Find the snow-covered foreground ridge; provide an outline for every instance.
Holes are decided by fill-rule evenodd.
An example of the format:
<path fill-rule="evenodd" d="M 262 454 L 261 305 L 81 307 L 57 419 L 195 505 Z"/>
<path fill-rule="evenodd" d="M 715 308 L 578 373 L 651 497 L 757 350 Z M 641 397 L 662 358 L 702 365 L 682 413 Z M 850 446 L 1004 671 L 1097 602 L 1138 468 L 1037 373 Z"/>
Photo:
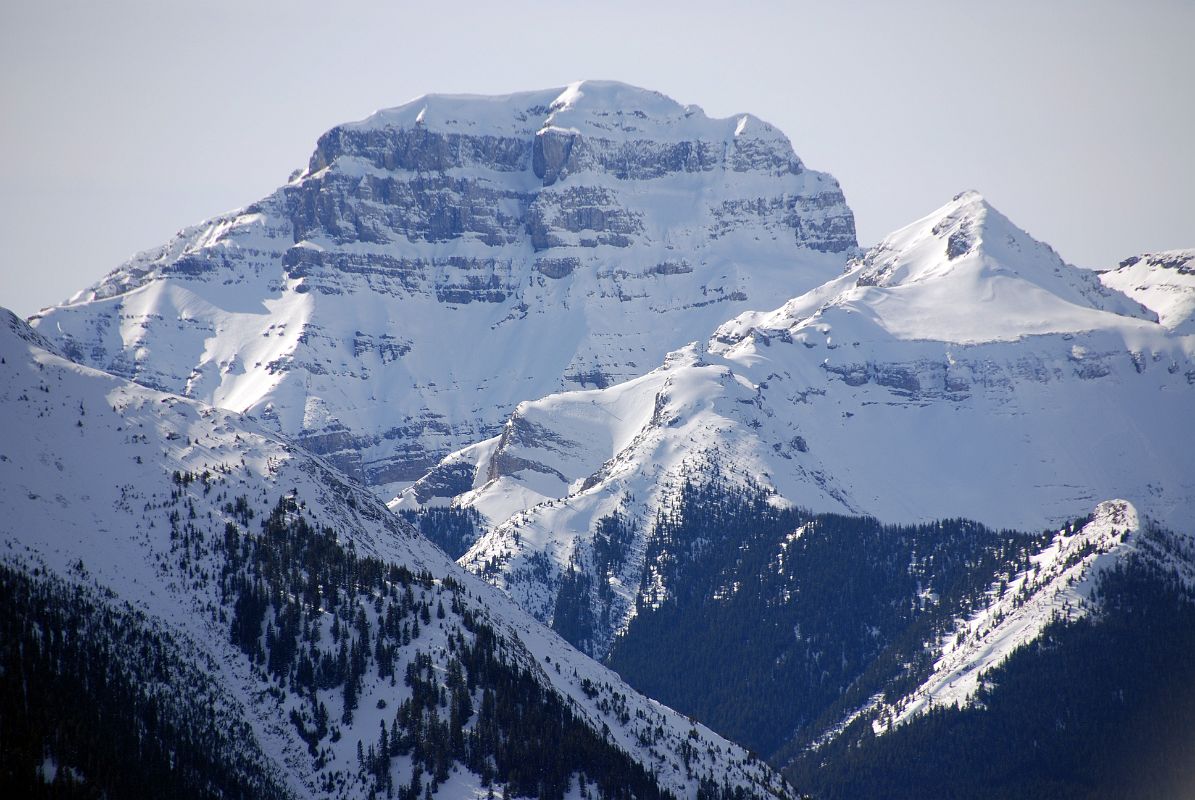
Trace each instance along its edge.
<path fill-rule="evenodd" d="M 220 407 L 253 414 L 368 485 L 409 484 L 450 451 L 494 434 L 518 402 L 566 389 L 610 385 L 650 371 L 672 349 L 708 336 L 716 326 L 739 312 L 809 289 L 837 273 L 856 244 L 852 215 L 834 178 L 805 168 L 782 132 L 750 115 L 711 120 L 700 109 L 624 83 L 593 82 L 497 97 L 429 95 L 323 134 L 307 168 L 269 197 L 181 232 L 167 244 L 137 256 L 63 305 L 37 314 L 31 322 L 81 363 Z"/>
<path fill-rule="evenodd" d="M 750 796 L 785 796 L 789 791 L 776 774 L 731 743 L 631 690 L 612 673 L 589 660 L 522 612 L 507 598 L 468 574 L 335 469 L 242 416 L 140 386 L 65 359 L 54 345 L 6 310 L 0 312 L 0 558 L 8 569 L 81 587 L 108 605 L 127 604 L 208 671 L 223 709 L 248 725 L 266 772 L 293 796 L 363 796 L 388 781 L 405 786 L 417 755 L 375 756 L 379 725 L 394 718 L 394 737 L 400 735 L 395 709 L 413 697 L 411 687 L 443 675 L 482 627 L 493 632 L 502 663 L 531 676 L 541 695 L 563 705 L 611 753 L 624 753 L 656 787 L 679 797 L 696 797 L 700 780 L 744 788 Z M 310 634 L 299 650 L 334 654 L 338 630 L 342 645 L 352 637 L 353 664 L 363 635 L 365 643 L 352 715 L 347 688 L 302 689 L 302 665 L 288 669 L 279 643 L 300 608 L 297 597 L 281 603 L 247 636 L 238 622 L 253 603 L 252 581 L 242 585 L 236 607 L 221 593 L 270 538 L 265 522 L 334 536 L 328 550 L 403 568 L 389 573 L 412 594 L 403 604 L 398 583 L 355 609 L 339 629 L 345 601 L 352 607 L 352 585 L 323 591 L 324 607 L 299 625 Z M 441 778 L 423 777 L 445 797 L 485 796 L 479 775 L 454 762 Z M 484 682 L 478 687 L 463 728 L 467 736 L 485 713 Z M 596 782 L 603 765 L 577 765 Z M 310 709 L 326 707 L 322 733 Z M 403 670 L 414 664 L 416 684 L 403 683 Z M 391 618 L 396 608 L 415 619 L 399 624 Z M 357 741 L 367 744 L 369 760 L 363 767 Z M 327 592 L 343 592 L 339 607 Z M 382 637 L 402 627 L 398 640 Z"/>
<path fill-rule="evenodd" d="M 972 702 L 988 670 L 1004 662 L 1016 649 L 1037 640 L 1052 621 L 1073 620 L 1099 611 L 1098 587 L 1101 575 L 1137 556 L 1165 575 L 1172 576 L 1188 589 L 1195 586 L 1195 539 L 1189 534 L 1146 529 L 1135 507 L 1118 499 L 1101 503 L 1084 526 L 1075 531 L 1061 530 L 1047 547 L 1031 558 L 1028 570 L 1009 575 L 991 588 L 988 606 L 961 620 L 934 646 L 939 655 L 931 675 L 913 692 L 891 704 L 877 703 L 870 708 L 877 713 L 873 726 L 878 733 L 938 706 L 965 706 Z"/>
<path fill-rule="evenodd" d="M 655 517 L 685 480 L 700 481 L 713 463 L 734 480 L 752 481 L 774 492 L 776 501 L 823 511 L 870 515 L 894 524 L 964 516 L 995 527 L 1034 530 L 1080 516 L 1107 497 L 1123 497 L 1160 523 L 1181 529 L 1195 521 L 1195 338 L 1158 324 L 1158 313 L 1102 284 L 1095 273 L 1072 267 L 973 193 L 964 193 L 932 214 L 890 235 L 839 276 L 769 312 L 748 312 L 721 326 L 710 341 L 673 352 L 655 372 L 603 390 L 562 393 L 519 405 L 500 435 L 455 453 L 393 502 L 400 507 L 451 502 L 478 508 L 493 526 L 460 561 L 502 587 L 540 619 L 552 619 L 560 574 L 591 563 L 601 520 L 615 515 L 633 522 L 637 533 L 611 586 L 622 605 L 604 638 L 607 643 L 633 612 L 634 598 L 651 584 L 642 559 Z"/>

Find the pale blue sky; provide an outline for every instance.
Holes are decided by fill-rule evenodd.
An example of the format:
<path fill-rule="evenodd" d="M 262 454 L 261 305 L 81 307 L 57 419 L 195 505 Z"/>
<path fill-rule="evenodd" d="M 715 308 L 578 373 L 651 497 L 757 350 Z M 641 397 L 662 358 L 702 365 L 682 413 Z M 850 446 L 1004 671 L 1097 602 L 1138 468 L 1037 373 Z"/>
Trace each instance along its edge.
<path fill-rule="evenodd" d="M 582 78 L 612 78 L 652 88 L 720 117 L 749 110 L 788 133 L 803 161 L 840 179 L 865 244 L 931 210 L 962 189 L 976 188 L 1021 226 L 1081 266 L 1109 265 L 1135 252 L 1195 245 L 1195 2 L 791 2 L 421 3 L 307 2 L 71 2 L 6 0 L 0 7 L 0 227 L 0 303 L 26 315 L 89 284 L 139 249 L 162 243 L 178 228 L 263 197 L 306 162 L 321 131 L 428 92 L 496 93 L 560 85 Z"/>

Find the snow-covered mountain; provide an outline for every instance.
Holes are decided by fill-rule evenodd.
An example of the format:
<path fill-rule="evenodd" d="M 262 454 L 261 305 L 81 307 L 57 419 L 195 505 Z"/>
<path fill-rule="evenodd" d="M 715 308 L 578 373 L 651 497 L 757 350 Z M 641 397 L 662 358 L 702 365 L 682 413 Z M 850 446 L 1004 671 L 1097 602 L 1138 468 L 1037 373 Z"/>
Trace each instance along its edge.
<path fill-rule="evenodd" d="M 1119 291 L 1149 307 L 1157 313 L 1162 324 L 1180 334 L 1195 334 L 1195 248 L 1144 254 L 1126 259 L 1117 268 L 1100 273 L 1099 278 L 1107 286 Z"/>
<path fill-rule="evenodd" d="M 1043 686 L 1074 686 L 1080 697 L 1178 697 L 1195 632 L 1195 250 L 1144 254 L 1103 273 L 1074 268 L 970 191 L 862 253 L 838 183 L 805 168 L 782 133 L 749 114 L 721 120 L 625 83 L 591 82 L 505 96 L 428 96 L 326 132 L 305 169 L 263 200 L 186 230 L 27 324 L 0 309 L 0 675 L 0 744 L 28 785 L 89 782 L 112 796 L 135 793 L 138 778 L 169 796 L 392 797 L 785 797 L 793 792 L 765 763 L 695 721 L 700 719 L 821 791 L 832 780 L 863 795 L 887 785 L 882 771 L 940 754 L 916 739 L 965 717 L 962 756 L 970 758 L 1033 717 L 1032 753 L 1009 751 L 992 761 L 1018 769 L 1048 749 L 1102 754 L 1120 745 L 1095 724 L 1061 734 Z M 1096 681 L 1074 673 L 1107 638 L 1127 647 Z M 896 788 L 914 797 L 949 793 L 911 779 Z M 461 558 L 455 562 L 392 511 L 400 511 Z M 1162 676 L 1143 690 L 1133 673 L 1152 664 Z M 1099 718 L 1114 731 L 1133 722 L 1118 711 Z M 1071 746 L 1083 735 L 1106 750 Z"/>
<path fill-rule="evenodd" d="M 0 578 L 6 763 L 16 769 L 5 780 L 94 782 L 98 790 L 142 774 L 156 786 L 268 797 L 358 797 L 397 790 L 399 796 L 485 796 L 486 786 L 551 797 L 638 796 L 713 797 L 739 786 L 751 797 L 787 796 L 790 791 L 772 771 L 745 751 L 634 691 L 524 614 L 510 600 L 457 567 L 445 555 L 332 467 L 243 416 L 144 387 L 68 360 L 47 340 L 8 311 L 0 311 Z M 92 732 L 117 746 L 118 763 L 95 760 L 105 747 L 77 738 Z M 69 705 L 82 680 L 82 705 Z"/>
<path fill-rule="evenodd" d="M 32 324 L 84 364 L 226 409 L 254 414 L 368 485 L 404 485 L 423 474 L 447 453 L 496 433 L 517 403 L 567 389 L 610 385 L 649 372 L 671 350 L 706 336 L 733 315 L 812 288 L 838 273 L 855 246 L 854 220 L 833 177 L 806 169 L 781 131 L 749 114 L 717 120 L 659 94 L 618 83 L 588 81 L 561 88 L 494 97 L 430 95 L 323 134 L 306 170 L 266 199 L 183 231 L 162 247 L 142 253 L 69 301 L 35 316 Z"/>
<path fill-rule="evenodd" d="M 965 516 L 991 526 L 1034 530 L 1083 515 L 1107 497 L 1124 497 L 1153 519 L 1180 528 L 1195 522 L 1195 430 L 1189 420 L 1195 401 L 1195 341 L 1158 324 L 1156 313 L 1102 284 L 1095 273 L 1066 265 L 1051 248 L 1022 231 L 975 193 L 963 193 L 934 213 L 892 234 L 839 276 L 770 312 L 747 312 L 721 327 L 710 341 L 673 352 L 655 372 L 605 389 L 562 393 L 519 405 L 500 435 L 456 452 L 394 501 L 397 508 L 448 502 L 476 508 L 492 525 L 460 562 L 500 586 L 540 620 L 552 621 L 563 575 L 594 564 L 612 518 L 631 531 L 614 573 L 600 578 L 615 598 L 592 651 L 601 656 L 633 613 L 637 599 L 654 597 L 654 566 L 645 559 L 656 518 L 686 482 L 702 482 L 715 464 L 728 480 L 765 487 L 780 502 L 822 511 L 868 514 L 894 524 Z"/>

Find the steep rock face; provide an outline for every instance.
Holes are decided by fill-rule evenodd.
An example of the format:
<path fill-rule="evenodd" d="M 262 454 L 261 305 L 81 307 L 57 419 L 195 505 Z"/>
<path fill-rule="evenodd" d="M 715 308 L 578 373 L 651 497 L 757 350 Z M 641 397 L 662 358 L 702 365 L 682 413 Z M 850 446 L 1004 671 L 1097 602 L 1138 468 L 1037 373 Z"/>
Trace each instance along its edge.
<path fill-rule="evenodd" d="M 71 362 L 45 348 L 42 338 L 7 310 L 0 309 L 0 518 L 0 627 L 25 638 L 0 643 L 5 665 L 37 673 L 25 683 L 6 677 L 4 693 L 8 779 L 37 784 L 47 768 L 61 770 L 95 791 L 135 784 L 140 773 L 188 781 L 195 797 L 243 785 L 251 796 L 358 798 L 395 791 L 451 798 L 497 794 L 562 797 L 588 782 L 587 796 L 622 797 L 630 786 L 638 797 L 788 797 L 794 794 L 775 772 L 740 748 L 639 694 L 529 618 L 500 593 L 466 573 L 373 497 L 327 464 L 242 416 L 158 391 Z M 97 734 L 130 744 L 123 754 L 78 738 L 75 722 L 99 719 Z M 55 689 L 66 686 L 95 717 L 66 706 Z M 104 730 L 114 706 L 133 730 Z M 536 738 L 552 731 L 558 738 L 530 753 Z"/>
<path fill-rule="evenodd" d="M 855 243 L 853 218 L 834 179 L 806 169 L 779 130 L 749 115 L 719 121 L 655 93 L 616 83 L 586 82 L 559 89 L 497 97 L 428 96 L 323 134 L 306 172 L 259 203 L 180 232 L 168 245 L 141 254 L 65 304 L 36 315 L 33 324 L 84 363 L 159 388 L 260 417 L 370 485 L 410 482 L 451 450 L 494 434 L 516 403 L 564 389 L 608 386 L 646 372 L 671 349 L 707 336 L 720 322 L 747 308 L 808 289 L 839 272 Z"/>
<path fill-rule="evenodd" d="M 747 313 L 721 327 L 707 346 L 675 351 L 657 371 L 605 390 L 561 394 L 518 406 L 507 427 L 535 435 L 502 435 L 457 452 L 394 505 L 450 502 L 475 507 L 492 525 L 460 562 L 504 588 L 539 619 L 553 621 L 561 585 L 573 571 L 595 564 L 605 544 L 603 520 L 617 518 L 633 529 L 614 572 L 590 576 L 611 587 L 592 612 L 609 623 L 591 641 L 600 656 L 627 620 L 658 588 L 646 558 L 656 521 L 686 482 L 700 483 L 717 466 L 730 483 L 765 488 L 776 500 L 820 511 L 870 515 L 895 524 L 964 516 L 994 527 L 1032 529 L 1080 516 L 1105 497 L 1124 497 L 1155 519 L 1180 528 L 1195 518 L 1195 433 L 1188 421 L 1195 394 L 1195 341 L 1158 324 L 1154 313 L 1097 281 L 1096 274 L 1067 265 L 971 192 L 887 238 L 841 276 L 769 313 Z M 459 487 L 472 469 L 470 491 L 436 499 L 432 484 Z"/>
<path fill-rule="evenodd" d="M 1195 333 L 1195 248 L 1149 253 L 1124 259 L 1116 268 L 1099 274 L 1100 282 L 1134 299 L 1157 313 L 1161 323 L 1177 333 L 1186 334 Z"/>

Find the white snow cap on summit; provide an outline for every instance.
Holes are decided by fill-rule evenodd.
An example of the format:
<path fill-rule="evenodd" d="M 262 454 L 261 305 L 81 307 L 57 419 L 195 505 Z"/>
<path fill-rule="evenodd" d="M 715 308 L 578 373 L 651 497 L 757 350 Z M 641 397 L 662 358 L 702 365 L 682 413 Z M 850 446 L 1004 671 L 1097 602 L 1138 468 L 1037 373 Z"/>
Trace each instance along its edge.
<path fill-rule="evenodd" d="M 840 337 L 848 336 L 853 340 L 896 339 L 945 341 L 963 344 L 1014 340 L 1030 335 L 1074 332 L 1147 325 L 1158 321 L 1155 313 L 1115 290 L 1101 284 L 1096 273 L 1069 265 L 1049 246 L 1020 229 L 976 191 L 964 191 L 932 213 L 888 235 L 840 277 L 792 300 L 773 313 L 744 315 L 722 327 L 718 338 L 731 341 L 754 329 L 788 329 L 808 323 L 816 314 L 819 322 L 832 321 Z"/>
<path fill-rule="evenodd" d="M 390 127 L 409 128 L 418 125 L 430 130 L 446 132 L 482 131 L 526 138 L 545 128 L 570 129 L 587 136 L 610 139 L 649 137 L 658 141 L 681 141 L 697 139 L 731 139 L 745 135 L 762 140 L 788 140 L 777 128 L 747 113 L 719 119 L 708 117 L 698 105 L 684 105 L 659 92 L 616 81 L 584 79 L 561 87 L 503 95 L 427 94 L 399 106 L 378 111 L 363 120 L 340 126 L 348 130 L 365 131 Z"/>

